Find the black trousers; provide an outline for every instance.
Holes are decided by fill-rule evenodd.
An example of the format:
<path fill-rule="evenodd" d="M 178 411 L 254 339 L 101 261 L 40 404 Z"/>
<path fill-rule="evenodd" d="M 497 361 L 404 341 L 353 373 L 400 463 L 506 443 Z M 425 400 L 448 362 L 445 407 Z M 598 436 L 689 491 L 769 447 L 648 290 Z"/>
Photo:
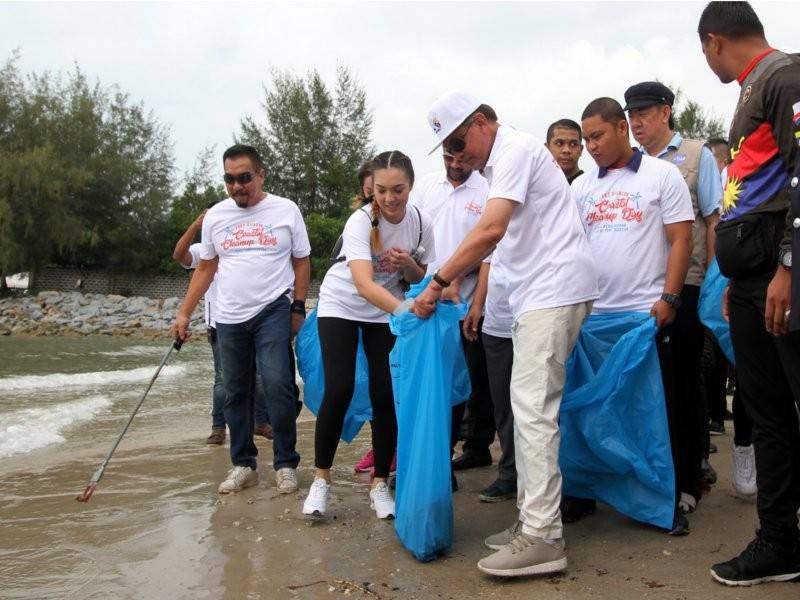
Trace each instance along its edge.
<path fill-rule="evenodd" d="M 737 385 L 734 392 L 732 407 L 734 434 L 734 445 L 744 447 L 752 445 L 752 436 L 753 422 L 743 404 L 739 390 Z"/>
<path fill-rule="evenodd" d="M 729 364 L 719 345 L 711 332 L 706 329 L 704 353 L 706 359 L 703 370 L 703 384 L 708 410 L 708 416 L 710 420 L 723 423 L 727 406 L 726 393 L 727 376 Z"/>
<path fill-rule="evenodd" d="M 513 363 L 513 344 L 512 339 L 493 336 L 484 332 L 482 335 L 494 415 L 494 421 L 496 425 L 501 448 L 501 455 L 498 465 L 498 479 L 515 483 L 517 479 L 514 450 L 514 422 L 510 396 L 510 387 Z"/>
<path fill-rule="evenodd" d="M 687 493 L 699 500 L 701 496 L 701 463 L 705 453 L 707 442 L 706 404 L 701 392 L 701 369 L 705 332 L 697 311 L 700 287 L 687 284 L 681 292 L 681 304 L 674 321 L 661 339 L 661 346 L 671 346 L 672 369 L 664 368 L 664 379 L 673 378 L 671 385 L 664 383 L 670 419 L 670 435 L 676 475 L 677 492 Z M 667 393 L 667 387 L 672 387 L 672 393 Z M 669 343 L 664 340 L 664 336 L 670 338 Z"/>
<path fill-rule="evenodd" d="M 397 427 L 389 361 L 389 356 L 396 339 L 386 323 L 369 323 L 331 317 L 318 317 L 318 326 L 325 379 L 325 391 L 317 419 L 315 433 L 315 467 L 322 469 L 330 469 L 337 449 L 347 411 L 354 391 L 357 349 L 360 329 L 369 370 L 369 391 L 373 414 L 372 425 L 372 445 L 375 457 L 375 477 L 388 478 L 397 442 Z"/>
<path fill-rule="evenodd" d="M 495 436 L 495 427 L 492 402 L 489 387 L 486 359 L 482 338 L 482 328 L 483 318 L 479 321 L 477 341 L 472 342 L 468 341 L 461 330 L 461 340 L 470 377 L 471 394 L 467 402 L 453 407 L 451 437 L 451 451 L 455 447 L 465 410 L 467 411 L 467 434 L 463 446 L 464 453 L 472 453 L 483 454 L 488 452 Z"/>
<path fill-rule="evenodd" d="M 743 406 L 753 421 L 752 439 L 755 451 L 758 492 L 757 504 L 762 534 L 765 538 L 785 546 L 791 546 L 797 541 L 797 511 L 800 506 L 800 425 L 797 412 L 800 395 L 800 332 L 796 331 L 783 336 L 774 336 L 766 331 L 764 314 L 767 288 L 772 277 L 772 272 L 732 281 L 729 296 L 731 334 L 737 361 L 737 385 Z"/>

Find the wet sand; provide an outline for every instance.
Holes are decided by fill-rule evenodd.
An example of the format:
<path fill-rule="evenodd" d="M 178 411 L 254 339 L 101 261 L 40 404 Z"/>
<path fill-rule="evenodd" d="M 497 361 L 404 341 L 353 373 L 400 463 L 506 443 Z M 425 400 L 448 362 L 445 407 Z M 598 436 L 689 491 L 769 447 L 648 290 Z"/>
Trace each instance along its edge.
<path fill-rule="evenodd" d="M 73 497 L 82 490 L 113 439 L 112 430 L 94 430 L 98 435 L 29 455 L 6 458 L 0 465 L 0 598 L 140 598 L 307 599 L 347 597 L 382 599 L 477 598 L 576 598 L 731 599 L 744 598 L 797 599 L 800 584 L 773 584 L 750 588 L 727 588 L 711 582 L 708 566 L 739 552 L 752 536 L 755 507 L 729 493 L 730 436 L 714 438 L 721 452 L 711 457 L 721 479 L 691 517 L 692 534 L 678 539 L 628 519 L 601 505 L 596 515 L 565 528 L 570 568 L 558 576 L 505 581 L 481 575 L 474 565 L 486 552 L 481 539 L 509 525 L 515 517 L 514 503 L 484 504 L 477 501 L 477 492 L 494 478 L 494 468 L 477 469 L 458 475 L 462 490 L 455 494 L 455 542 L 448 555 L 432 563 L 419 563 L 397 542 L 391 522 L 377 521 L 367 505 L 367 477 L 353 474 L 350 467 L 369 446 L 364 434 L 339 451 L 329 521 L 312 525 L 300 518 L 301 501 L 312 477 L 313 421 L 303 412 L 299 426 L 301 492 L 287 497 L 275 493 L 270 442 L 259 438 L 261 483 L 256 487 L 222 498 L 215 489 L 229 467 L 227 447 L 205 447 L 207 417 L 190 413 L 178 422 L 159 422 L 157 416 L 125 440 L 89 505 L 77 503 Z"/>

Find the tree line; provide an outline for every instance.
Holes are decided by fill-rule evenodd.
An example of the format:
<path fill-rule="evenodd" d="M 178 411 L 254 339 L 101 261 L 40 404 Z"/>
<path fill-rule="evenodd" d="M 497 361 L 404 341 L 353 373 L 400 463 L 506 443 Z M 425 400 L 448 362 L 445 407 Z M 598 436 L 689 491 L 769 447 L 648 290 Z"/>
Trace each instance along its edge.
<path fill-rule="evenodd" d="M 0 285 L 5 285 L 5 276 L 18 272 L 35 272 L 46 265 L 128 272 L 169 272 L 181 269 L 170 259 L 175 242 L 199 213 L 211 203 L 227 196 L 221 181 L 220 149 L 202 148 L 190 172 L 178 174 L 169 128 L 141 103 L 134 100 L 117 86 L 91 82 L 78 65 L 66 73 L 23 73 L 19 67 L 20 57 L 17 51 L 0 68 Z M 373 154 L 371 137 L 372 119 L 364 90 L 348 68 L 340 67 L 332 90 L 315 70 L 304 76 L 273 69 L 269 84 L 264 85 L 263 116 L 243 116 L 239 130 L 231 133 L 231 141 L 257 146 L 265 161 L 269 191 L 295 200 L 306 217 L 313 250 L 312 259 L 316 276 L 324 275 L 328 254 L 343 227 L 357 184 L 355 174 L 360 164 Z"/>
<path fill-rule="evenodd" d="M 177 172 L 170 131 L 142 102 L 135 101 L 118 86 L 91 82 L 77 64 L 69 73 L 22 73 L 19 52 L 13 52 L 0 69 L 0 287 L 5 286 L 5 275 L 36 271 L 47 265 L 126 272 L 169 272 L 181 269 L 170 259 L 174 243 L 202 209 L 225 196 L 218 148 L 200 149 L 194 167 L 182 175 Z M 264 84 L 263 115 L 243 117 L 231 141 L 251 144 L 261 152 L 266 166 L 269 191 L 296 201 L 305 218 L 312 247 L 313 276 L 320 279 L 328 265 L 328 256 L 349 214 L 350 201 L 357 190 L 356 171 L 375 152 L 372 143 L 372 113 L 363 87 L 347 67 L 338 67 L 334 84 L 329 87 L 315 69 L 304 75 L 275 69 L 269 73 L 269 82 Z M 675 115 L 679 131 L 700 139 L 722 134 L 721 120 L 707 116 L 698 104 L 688 99 Z"/>

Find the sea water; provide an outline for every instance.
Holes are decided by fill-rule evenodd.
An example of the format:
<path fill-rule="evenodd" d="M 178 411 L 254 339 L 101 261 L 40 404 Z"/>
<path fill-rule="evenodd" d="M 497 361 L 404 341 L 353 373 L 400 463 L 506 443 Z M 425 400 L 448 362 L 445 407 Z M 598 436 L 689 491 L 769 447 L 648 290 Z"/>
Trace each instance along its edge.
<path fill-rule="evenodd" d="M 134 408 L 169 345 L 168 339 L 146 342 L 124 338 L 89 337 L 83 338 L 30 337 L 0 337 L 0 459 L 38 451 L 85 438 L 89 431 L 96 440 L 96 427 L 99 422 L 120 426 Z M 189 409 L 198 414 L 209 412 L 213 371 L 209 345 L 199 340 L 178 353 L 174 352 L 155 383 L 141 412 L 143 420 L 150 415 Z"/>

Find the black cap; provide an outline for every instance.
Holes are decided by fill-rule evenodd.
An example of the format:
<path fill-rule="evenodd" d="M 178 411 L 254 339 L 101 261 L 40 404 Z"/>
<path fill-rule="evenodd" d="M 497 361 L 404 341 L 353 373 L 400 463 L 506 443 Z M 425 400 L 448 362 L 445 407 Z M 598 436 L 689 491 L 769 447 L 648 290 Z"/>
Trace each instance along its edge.
<path fill-rule="evenodd" d="M 672 107 L 675 97 L 672 91 L 660 82 L 643 82 L 634 85 L 627 89 L 624 95 L 626 103 L 624 110 L 628 110 L 663 104 Z"/>

